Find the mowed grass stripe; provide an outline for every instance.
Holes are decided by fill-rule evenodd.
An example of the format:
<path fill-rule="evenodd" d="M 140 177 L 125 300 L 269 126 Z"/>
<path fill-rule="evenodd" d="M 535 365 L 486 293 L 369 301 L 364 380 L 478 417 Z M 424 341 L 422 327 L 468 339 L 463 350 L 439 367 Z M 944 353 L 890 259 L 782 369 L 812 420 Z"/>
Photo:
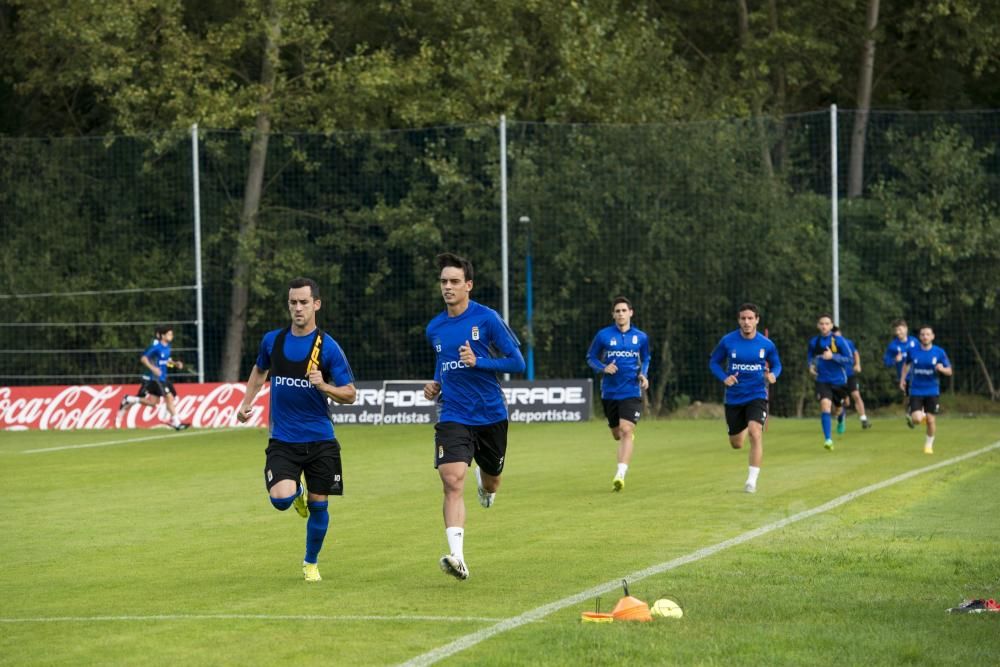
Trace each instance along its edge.
<path fill-rule="evenodd" d="M 850 492 L 821 505 L 691 553 L 684 556 L 625 575 L 624 579 L 631 583 L 639 582 L 648 578 L 703 559 L 790 525 L 829 511 L 856 499 L 924 474 L 950 466 L 982 455 L 1000 448 L 1000 440 L 984 448 L 945 460 L 935 464 L 901 474 L 891 478 Z M 553 613 L 621 588 L 622 580 L 617 578 L 576 594 L 536 608 L 515 617 L 504 620 L 491 627 L 461 637 L 445 645 L 402 663 L 403 667 L 422 667 L 433 664 L 503 633 L 529 623 L 538 621 Z"/>

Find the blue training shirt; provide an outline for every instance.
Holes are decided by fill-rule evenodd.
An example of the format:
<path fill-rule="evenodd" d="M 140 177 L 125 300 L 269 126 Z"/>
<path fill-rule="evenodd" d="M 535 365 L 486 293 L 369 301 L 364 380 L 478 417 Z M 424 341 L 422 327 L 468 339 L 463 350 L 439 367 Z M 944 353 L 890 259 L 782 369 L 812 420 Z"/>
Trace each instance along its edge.
<path fill-rule="evenodd" d="M 903 366 L 907 362 L 908 354 L 919 347 L 919 341 L 913 335 L 908 335 L 906 340 L 902 341 L 897 337 L 893 337 L 888 344 L 883 357 L 883 361 L 886 368 L 895 366 L 897 383 L 901 378 L 901 374 Z M 901 361 L 897 362 L 895 356 L 900 353 L 903 355 Z"/>
<path fill-rule="evenodd" d="M 711 354 L 709 365 L 712 372 L 723 383 L 729 375 L 736 375 L 738 383 L 726 388 L 725 397 L 725 405 L 743 405 L 757 399 L 767 400 L 767 383 L 765 376 L 768 367 L 776 377 L 780 375 L 782 368 L 776 347 L 770 339 L 757 331 L 752 339 L 745 338 L 740 329 L 723 336 Z"/>
<path fill-rule="evenodd" d="M 434 317 L 426 327 L 426 336 L 436 353 L 434 381 L 441 384 L 439 421 L 475 426 L 496 423 L 508 419 L 507 403 L 496 373 L 521 373 L 526 368 L 517 337 L 496 311 L 470 299 L 467 309 L 460 315 L 451 318 L 446 310 Z M 459 350 L 467 341 L 476 357 L 476 365 L 472 368 L 461 362 Z"/>
<path fill-rule="evenodd" d="M 271 437 L 282 442 L 293 443 L 315 442 L 332 440 L 335 436 L 333 426 L 327 411 L 327 395 L 312 385 L 306 377 L 289 378 L 270 376 L 270 421 L 269 428 Z M 343 351 L 333 338 L 324 333 L 320 365 L 327 382 L 336 386 L 343 386 L 354 382 L 353 374 Z M 289 330 L 284 341 L 283 351 L 285 358 L 292 362 L 304 361 L 310 354 L 316 331 L 303 336 L 295 336 Z M 283 328 L 269 332 L 263 337 L 255 364 L 262 370 L 270 369 L 275 340 Z"/>
<path fill-rule="evenodd" d="M 807 355 L 808 365 L 815 365 L 817 372 L 816 381 L 836 386 L 846 385 L 847 381 L 846 365 L 853 364 L 853 356 L 851 348 L 846 344 L 841 336 L 832 334 L 825 336 L 818 335 L 810 339 Z M 833 354 L 833 358 L 829 360 L 824 359 L 822 355 L 825 349 L 830 349 Z"/>
<path fill-rule="evenodd" d="M 603 399 L 618 400 L 641 397 L 641 389 L 638 378 L 640 374 L 648 377 L 650 358 L 648 337 L 645 333 L 633 326 L 623 332 L 618 329 L 617 325 L 612 324 L 598 331 L 587 353 L 587 363 L 593 370 L 603 373 L 605 366 L 614 361 L 618 369 L 615 374 L 603 374 L 601 382 L 601 395 Z"/>
<path fill-rule="evenodd" d="M 154 377 L 151 372 L 147 369 L 143 375 L 143 379 L 150 380 L 166 381 L 168 376 L 168 367 L 171 360 L 171 344 L 165 343 L 158 339 L 154 339 L 150 346 L 144 351 L 142 356 L 145 356 L 151 363 L 159 368 L 160 374 L 159 378 Z"/>
<path fill-rule="evenodd" d="M 911 382 L 909 392 L 911 396 L 940 396 L 940 388 L 936 364 L 940 363 L 947 367 L 951 366 L 948 356 L 943 349 L 935 345 L 926 350 L 918 345 L 915 350 L 911 350 L 908 355 L 908 361 L 911 365 Z"/>

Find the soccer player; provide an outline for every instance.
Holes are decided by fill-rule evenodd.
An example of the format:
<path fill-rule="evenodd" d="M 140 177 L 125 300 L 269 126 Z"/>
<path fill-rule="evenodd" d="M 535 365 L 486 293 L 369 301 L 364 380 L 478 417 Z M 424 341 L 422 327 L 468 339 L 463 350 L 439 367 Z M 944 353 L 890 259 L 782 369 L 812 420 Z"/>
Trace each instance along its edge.
<path fill-rule="evenodd" d="M 139 403 L 152 407 L 158 405 L 161 399 L 165 400 L 166 407 L 171 417 L 170 426 L 178 431 L 189 428 L 190 424 L 182 423 L 177 413 L 175 402 L 176 391 L 174 385 L 168 378 L 168 369 L 174 368 L 183 369 L 184 365 L 181 360 L 172 359 L 171 350 L 174 333 L 173 328 L 167 325 L 156 327 L 154 340 L 141 356 L 140 361 L 146 369 L 143 375 L 143 381 L 137 395 L 124 395 L 120 402 L 116 421 L 120 423 L 124 412 L 132 405 Z"/>
<path fill-rule="evenodd" d="M 772 341 L 757 331 L 760 319 L 758 306 L 745 302 L 738 309 L 738 329 L 727 334 L 719 342 L 711 354 L 709 366 L 711 371 L 725 386 L 725 411 L 730 444 L 733 449 L 741 449 L 748 434 L 750 441 L 748 476 L 744 489 L 747 493 L 755 493 L 763 456 L 763 431 L 768 411 L 768 385 L 774 384 L 782 369 L 777 349 Z"/>
<path fill-rule="evenodd" d="M 846 367 L 854 363 L 849 348 L 841 336 L 834 334 L 832 316 L 824 312 L 817 319 L 818 335 L 813 337 L 809 342 L 807 357 L 810 372 L 816 379 L 816 396 L 820 403 L 822 428 L 824 436 L 824 447 L 828 450 L 833 450 L 831 410 L 833 406 L 839 407 L 848 396 Z"/>
<path fill-rule="evenodd" d="M 900 388 L 905 390 L 906 377 L 910 377 L 908 416 L 908 424 L 919 424 L 926 421 L 926 436 L 924 448 L 924 454 L 933 454 L 933 447 L 936 430 L 936 416 L 939 411 L 940 384 L 937 374 L 952 376 L 953 370 L 947 355 L 943 349 L 933 344 L 935 337 L 932 327 L 924 325 L 918 331 L 920 343 L 915 350 L 910 350 L 902 370 Z"/>
<path fill-rule="evenodd" d="M 850 398 L 858 414 L 862 429 L 869 429 L 872 425 L 867 417 L 864 402 L 861 396 L 858 375 L 861 371 L 861 356 L 854 342 L 843 335 L 839 327 L 834 326 L 833 333 L 841 336 L 849 348 L 852 363 L 845 366 L 847 378 L 847 388 L 850 394 Z M 837 421 L 837 432 L 842 434 L 846 430 L 845 422 L 847 407 L 844 403 L 839 411 Z"/>
<path fill-rule="evenodd" d="M 345 354 L 335 340 L 316 326 L 316 313 L 322 308 L 318 284 L 310 278 L 296 278 L 290 282 L 288 292 L 289 327 L 268 332 L 263 337 L 255 364 L 246 383 L 246 394 L 236 414 L 238 421 L 245 423 L 250 417 L 252 402 L 270 375 L 270 424 L 264 478 L 272 505 L 281 512 L 292 506 L 301 517 L 306 518 L 306 546 L 302 569 L 305 582 L 321 582 L 318 559 L 329 526 L 328 497 L 343 495 L 341 449 L 327 411 L 328 400 L 343 404 L 352 404 L 356 397 L 353 375 Z"/>
<path fill-rule="evenodd" d="M 895 367 L 897 384 L 905 378 L 906 384 L 901 385 L 905 396 L 907 391 L 906 386 L 911 379 L 902 373 L 909 352 L 918 348 L 919 342 L 914 336 L 908 334 L 908 327 L 905 319 L 897 319 L 892 324 L 894 335 L 888 344 L 884 353 L 883 360 L 886 368 Z"/>
<path fill-rule="evenodd" d="M 650 349 L 647 334 L 630 324 L 634 313 L 631 302 L 622 295 L 612 301 L 612 316 L 614 323 L 598 331 L 587 352 L 587 362 L 590 367 L 603 375 L 601 382 L 602 402 L 612 437 L 619 442 L 617 453 L 617 469 L 612 482 L 613 491 L 623 491 L 627 471 L 633 454 L 634 432 L 642 412 L 642 391 L 648 388 L 648 374 Z"/>
<path fill-rule="evenodd" d="M 439 397 L 439 419 L 435 427 L 435 465 L 443 486 L 443 514 L 449 553 L 438 559 L 441 571 L 462 581 L 470 577 L 464 554 L 464 531 L 466 514 L 463 496 L 466 475 L 473 459 L 478 463 L 475 471 L 479 503 L 486 509 L 494 504 L 506 459 L 508 424 L 507 404 L 497 374 L 524 372 L 525 365 L 517 337 L 495 311 L 470 299 L 474 276 L 473 266 L 469 260 L 451 253 L 442 253 L 436 258 L 439 269 L 439 286 L 446 308 L 426 326 L 426 337 L 436 353 L 435 378 L 424 386 L 424 395 L 429 401 Z"/>

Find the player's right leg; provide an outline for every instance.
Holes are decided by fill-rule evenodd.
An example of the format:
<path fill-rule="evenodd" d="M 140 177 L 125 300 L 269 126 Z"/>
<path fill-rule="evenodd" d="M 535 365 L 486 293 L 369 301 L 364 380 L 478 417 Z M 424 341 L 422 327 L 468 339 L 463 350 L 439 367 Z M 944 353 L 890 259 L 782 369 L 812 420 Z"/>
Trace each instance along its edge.
<path fill-rule="evenodd" d="M 468 579 L 469 572 L 464 560 L 465 508 L 463 495 L 465 479 L 475 451 L 475 435 L 469 426 L 455 422 L 439 422 L 435 427 L 435 466 L 442 482 L 443 494 L 443 513 L 446 537 L 450 552 L 439 559 L 439 565 L 442 571 L 461 580 Z"/>

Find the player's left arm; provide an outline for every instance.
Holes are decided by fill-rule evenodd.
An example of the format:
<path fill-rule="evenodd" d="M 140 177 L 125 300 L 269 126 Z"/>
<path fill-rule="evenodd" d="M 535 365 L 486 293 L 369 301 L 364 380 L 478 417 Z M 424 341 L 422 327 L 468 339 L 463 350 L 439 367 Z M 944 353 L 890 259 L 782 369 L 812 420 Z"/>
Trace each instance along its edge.
<path fill-rule="evenodd" d="M 953 369 L 946 353 L 941 348 L 941 357 L 935 367 L 938 372 L 946 376 L 953 376 Z"/>
<path fill-rule="evenodd" d="M 493 372 L 514 373 L 520 373 L 524 372 L 526 365 L 519 348 L 519 341 L 514 333 L 498 315 L 494 316 L 486 321 L 488 347 L 495 356 L 475 356 L 473 365 L 479 369 Z"/>
<path fill-rule="evenodd" d="M 775 383 L 777 378 L 782 373 L 782 366 L 776 346 L 772 343 L 767 351 L 765 359 L 770 370 L 765 371 L 765 377 L 768 383 L 773 384 Z"/>
<path fill-rule="evenodd" d="M 326 371 L 326 375 L 332 382 L 324 381 L 324 370 L 316 369 L 309 372 L 309 380 L 315 388 L 323 393 L 336 403 L 343 404 L 353 404 L 356 399 L 356 390 L 353 373 L 342 349 L 333 339 L 328 337 L 324 342 L 323 349 L 323 367 Z"/>
<path fill-rule="evenodd" d="M 649 384 L 648 379 L 648 372 L 650 364 L 650 348 L 648 336 L 643 334 L 640 340 L 640 348 L 639 352 L 641 365 L 638 378 L 641 389 L 646 390 Z"/>

